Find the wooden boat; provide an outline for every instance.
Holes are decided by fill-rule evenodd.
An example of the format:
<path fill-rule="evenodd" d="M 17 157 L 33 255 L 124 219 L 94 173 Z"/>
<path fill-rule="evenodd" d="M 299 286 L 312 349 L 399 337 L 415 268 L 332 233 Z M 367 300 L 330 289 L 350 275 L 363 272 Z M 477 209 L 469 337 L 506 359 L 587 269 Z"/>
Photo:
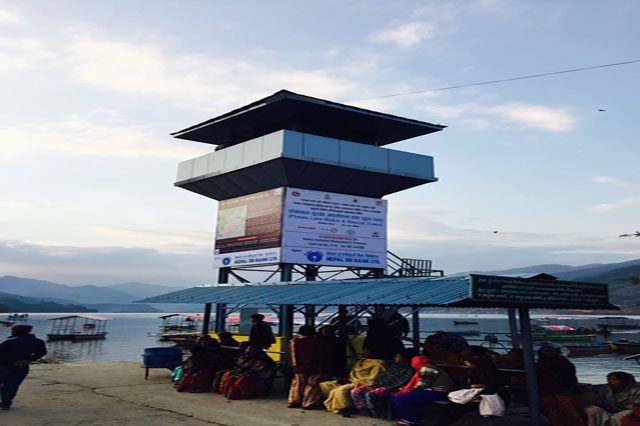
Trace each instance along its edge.
<path fill-rule="evenodd" d="M 15 313 L 7 316 L 7 320 L 14 321 L 27 321 L 29 317 L 29 314 L 27 313 Z"/>
<path fill-rule="evenodd" d="M 596 336 L 595 334 L 585 333 L 572 327 L 564 325 L 542 325 L 542 326 L 533 326 L 532 338 L 534 341 L 571 342 L 591 342 Z"/>
<path fill-rule="evenodd" d="M 620 339 L 611 343 L 616 347 L 616 352 L 621 353 L 636 353 L 640 352 L 640 342 L 636 341 L 629 341 L 626 339 Z"/>
<path fill-rule="evenodd" d="M 471 325 L 478 324 L 478 322 L 476 321 L 453 321 L 453 324 L 456 325 Z"/>
<path fill-rule="evenodd" d="M 112 318 L 84 314 L 86 315 L 73 315 L 51 318 L 52 324 L 51 332 L 47 335 L 48 341 L 69 340 L 73 341 L 96 340 L 100 340 L 105 339 L 107 334 L 106 329 L 106 322 Z"/>
<path fill-rule="evenodd" d="M 562 345 L 569 350 L 569 357 L 577 357 L 597 355 L 612 353 L 614 350 L 611 344 L 607 343 L 584 343 L 586 344 L 570 345 Z"/>
<path fill-rule="evenodd" d="M 15 323 L 13 321 L 1 320 L 0 321 L 0 325 L 2 325 L 6 327 L 10 327 L 14 325 Z"/>

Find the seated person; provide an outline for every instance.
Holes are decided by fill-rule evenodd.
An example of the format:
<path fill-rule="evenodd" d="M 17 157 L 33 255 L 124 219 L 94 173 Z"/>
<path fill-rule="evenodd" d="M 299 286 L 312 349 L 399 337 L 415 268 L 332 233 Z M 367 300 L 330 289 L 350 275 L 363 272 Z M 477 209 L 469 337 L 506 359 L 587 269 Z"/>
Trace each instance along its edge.
<path fill-rule="evenodd" d="M 408 383 L 415 372 L 413 368 L 410 364 L 412 358 L 417 355 L 417 350 L 413 349 L 406 349 L 396 355 L 393 362 L 388 369 L 375 378 L 371 386 L 362 386 L 354 388 L 351 392 L 351 396 L 355 406 L 360 411 L 378 417 L 385 417 L 387 414 L 387 405 L 389 397 Z"/>
<path fill-rule="evenodd" d="M 227 331 L 219 332 L 218 336 L 220 343 L 221 346 L 228 347 L 232 347 L 237 348 L 240 344 L 237 340 L 233 338 L 233 334 Z"/>
<path fill-rule="evenodd" d="M 208 335 L 204 335 L 197 338 L 196 343 L 191 350 L 191 355 L 188 368 L 185 368 L 185 372 L 177 387 L 177 392 L 210 392 L 212 385 L 214 376 L 219 371 L 230 367 L 232 360 L 220 347 L 219 342 Z"/>
<path fill-rule="evenodd" d="M 607 375 L 607 384 L 602 387 L 599 391 L 594 405 L 587 406 L 585 410 L 587 417 L 587 422 L 588 426 L 620 426 L 622 418 L 632 413 L 633 402 L 640 401 L 640 389 L 637 385 L 634 376 L 628 373 L 620 371 L 616 371 Z"/>
<path fill-rule="evenodd" d="M 221 386 L 222 393 L 229 399 L 244 399 L 263 396 L 267 395 L 272 386 L 276 371 L 276 367 L 274 362 L 264 351 L 262 346 L 249 346 L 244 353 L 241 354 L 232 370 L 226 374 Z"/>
<path fill-rule="evenodd" d="M 391 398 L 391 408 L 396 415 L 402 419 L 395 424 L 400 426 L 409 425 L 416 425 L 420 424 L 423 409 L 426 404 L 437 401 L 447 401 L 447 394 L 453 389 L 454 385 L 453 381 L 449 375 L 441 369 L 433 364 L 429 358 L 425 356 L 414 356 L 411 362 L 415 372 L 408 384 L 399 391 L 396 395 Z"/>
<path fill-rule="evenodd" d="M 536 365 L 541 412 L 545 415 L 550 426 L 582 426 L 586 425 L 586 416 L 577 399 L 578 389 L 578 382 L 575 365 L 563 356 L 559 348 L 551 345 L 544 345 L 538 351 L 538 361 Z"/>
<path fill-rule="evenodd" d="M 336 414 L 348 415 L 353 410 L 354 405 L 349 392 L 355 388 L 361 386 L 371 386 L 378 375 L 386 370 L 386 364 L 384 360 L 373 358 L 371 353 L 367 349 L 364 352 L 364 358 L 355 362 L 350 372 L 348 381 L 336 380 L 324 382 L 320 383 L 320 388 L 323 394 L 328 397 L 324 402 L 327 411 Z"/>

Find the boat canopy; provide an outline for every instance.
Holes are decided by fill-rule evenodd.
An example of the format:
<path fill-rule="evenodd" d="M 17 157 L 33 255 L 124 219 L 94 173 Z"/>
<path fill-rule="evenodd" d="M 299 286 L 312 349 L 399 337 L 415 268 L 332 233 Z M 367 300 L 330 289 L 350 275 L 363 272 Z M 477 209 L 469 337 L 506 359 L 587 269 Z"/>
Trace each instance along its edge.
<path fill-rule="evenodd" d="M 542 328 L 549 331 L 574 331 L 576 330 L 572 327 L 564 325 L 543 325 Z"/>
<path fill-rule="evenodd" d="M 83 314 L 81 315 L 71 315 L 59 317 L 51 318 L 48 320 L 61 320 L 77 318 L 88 319 L 99 321 L 103 321 L 112 320 L 112 318 L 100 316 L 92 315 L 87 315 Z"/>

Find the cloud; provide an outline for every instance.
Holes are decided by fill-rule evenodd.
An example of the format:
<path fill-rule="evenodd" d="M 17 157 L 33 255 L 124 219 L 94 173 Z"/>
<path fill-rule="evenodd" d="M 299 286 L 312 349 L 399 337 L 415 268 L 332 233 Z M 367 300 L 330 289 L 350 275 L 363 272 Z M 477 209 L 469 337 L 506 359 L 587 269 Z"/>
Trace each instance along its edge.
<path fill-rule="evenodd" d="M 0 128 L 0 151 L 5 157 L 33 151 L 60 151 L 86 155 L 132 158 L 146 157 L 157 158 L 166 158 L 182 160 L 211 151 L 209 146 L 196 148 L 187 144 L 179 144 L 173 143 L 165 136 L 158 136 L 144 127 L 111 122 L 111 117 L 102 117 L 106 120 L 88 116 L 72 116 L 58 123 L 26 126 L 19 128 Z"/>
<path fill-rule="evenodd" d="M 591 179 L 593 183 L 604 185 L 610 185 L 621 188 L 630 188 L 635 187 L 631 183 L 608 176 L 596 176 Z"/>
<path fill-rule="evenodd" d="M 602 203 L 592 207 L 591 210 L 598 212 L 608 212 L 618 210 L 630 206 L 634 206 L 640 204 L 640 196 L 635 196 L 633 197 L 629 197 L 614 203 Z"/>
<path fill-rule="evenodd" d="M 7 25 L 18 24 L 22 22 L 22 17 L 17 14 L 8 10 L 4 9 L 0 9 L 0 25 Z"/>
<path fill-rule="evenodd" d="M 457 105 L 441 105 L 434 103 L 421 108 L 426 111 L 447 120 L 457 120 L 472 127 L 483 128 L 499 125 L 508 126 L 517 125 L 522 127 L 539 129 L 551 132 L 566 132 L 574 129 L 577 121 L 573 114 L 568 109 L 541 105 L 530 104 L 519 102 L 511 102 L 495 105 L 482 105 L 474 103 L 469 103 Z"/>
<path fill-rule="evenodd" d="M 427 39 L 433 38 L 436 33 L 436 26 L 430 23 L 421 21 L 417 21 L 399 25 L 389 29 L 374 33 L 370 37 L 371 40 L 381 43 L 392 43 L 402 47 L 411 47 L 416 45 Z"/>
<path fill-rule="evenodd" d="M 283 68 L 280 62 L 268 57 L 251 61 L 234 57 L 213 57 L 196 54 L 171 55 L 165 49 L 148 44 L 94 39 L 88 35 L 76 39 L 70 44 L 69 53 L 73 73 L 84 83 L 107 90 L 123 93 L 130 96 L 141 95 L 165 98 L 187 106 L 210 109 L 214 106 L 218 108 L 234 107 L 272 93 L 282 88 L 322 97 L 340 97 L 352 92 L 358 87 L 357 80 L 348 80 L 340 76 L 340 72 L 321 69 L 297 70 Z"/>
<path fill-rule="evenodd" d="M 0 72 L 18 72 L 33 69 L 42 63 L 46 63 L 50 65 L 57 55 L 50 49 L 46 43 L 41 40 L 34 38 L 12 38 L 0 37 Z"/>
<path fill-rule="evenodd" d="M 212 246 L 213 234 L 209 232 L 201 232 L 185 230 L 177 231 L 172 232 L 160 229 L 137 229 L 102 226 L 87 226 L 82 228 L 86 232 L 98 237 L 102 244 L 111 244 L 123 247 L 154 249 L 174 253 L 186 253 L 209 252 L 212 250 Z"/>

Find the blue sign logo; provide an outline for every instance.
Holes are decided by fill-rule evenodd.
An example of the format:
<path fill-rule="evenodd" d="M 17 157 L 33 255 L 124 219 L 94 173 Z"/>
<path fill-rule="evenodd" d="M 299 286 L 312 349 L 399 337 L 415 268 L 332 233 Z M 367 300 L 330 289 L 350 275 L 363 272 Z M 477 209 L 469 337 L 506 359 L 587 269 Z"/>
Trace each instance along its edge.
<path fill-rule="evenodd" d="M 317 262 L 321 261 L 323 257 L 323 253 L 318 251 L 310 251 L 306 253 L 305 254 L 306 258 L 311 262 Z"/>
<path fill-rule="evenodd" d="M 230 257 L 226 257 L 222 259 L 222 264 L 225 265 L 229 265 L 231 263 L 231 259 Z"/>

